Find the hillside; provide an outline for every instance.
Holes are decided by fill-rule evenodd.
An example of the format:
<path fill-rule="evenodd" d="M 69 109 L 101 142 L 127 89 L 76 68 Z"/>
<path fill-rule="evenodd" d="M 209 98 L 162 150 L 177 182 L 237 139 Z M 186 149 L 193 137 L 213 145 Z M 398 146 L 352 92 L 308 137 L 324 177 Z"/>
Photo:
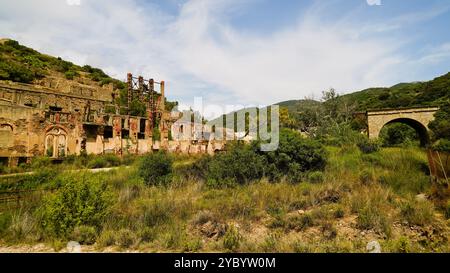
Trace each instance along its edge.
<path fill-rule="evenodd" d="M 345 100 L 350 103 L 355 105 L 357 111 L 364 111 L 368 109 L 407 107 L 434 106 L 442 104 L 450 100 L 450 72 L 446 74 L 426 82 L 400 83 L 393 86 L 385 88 L 377 87 L 369 88 L 359 91 L 340 96 L 338 100 L 343 101 Z M 304 111 L 306 109 L 320 105 L 319 101 L 297 100 L 288 100 L 277 104 L 288 109 L 290 114 L 293 114 Z"/>
<path fill-rule="evenodd" d="M 41 53 L 28 47 L 21 45 L 16 41 L 7 39 L 0 39 L 0 80 L 7 80 L 17 82 L 32 84 L 46 77 L 55 77 L 69 81 L 76 81 L 80 83 L 95 86 L 102 86 L 113 82 L 115 89 L 120 89 L 125 87 L 124 83 L 116 79 L 112 78 L 98 68 L 94 68 L 88 65 L 82 67 L 71 62 L 66 61 L 59 57 L 55 57 Z"/>
<path fill-rule="evenodd" d="M 8 39 L 0 39 L 0 80 L 17 82 L 29 84 L 39 84 L 47 78 L 52 78 L 64 82 L 73 82 L 94 87 L 100 87 L 108 84 L 112 84 L 114 90 L 118 90 L 120 95 L 117 99 L 116 103 L 125 108 L 127 101 L 127 91 L 125 83 L 106 74 L 103 70 L 87 65 L 81 66 L 65 60 L 59 57 L 55 57 L 41 53 L 33 49 L 20 44 L 16 41 Z M 145 103 L 136 99 L 131 104 L 131 111 L 132 115 L 141 116 L 145 115 Z M 178 103 L 165 100 L 167 110 L 171 109 Z M 121 114 L 127 114 L 122 107 Z"/>
<path fill-rule="evenodd" d="M 450 72 L 427 82 L 403 83 L 387 88 L 371 88 L 341 96 L 341 99 L 346 99 L 357 104 L 358 110 L 364 110 L 376 108 L 416 107 L 419 106 L 431 106 L 440 105 L 450 99 Z"/>

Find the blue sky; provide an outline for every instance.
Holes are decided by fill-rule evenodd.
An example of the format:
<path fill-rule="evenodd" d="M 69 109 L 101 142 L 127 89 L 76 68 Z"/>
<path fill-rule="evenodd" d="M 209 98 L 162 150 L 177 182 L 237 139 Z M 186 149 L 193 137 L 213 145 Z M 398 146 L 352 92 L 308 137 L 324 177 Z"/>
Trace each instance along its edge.
<path fill-rule="evenodd" d="M 128 72 L 167 81 L 169 98 L 191 105 L 195 97 L 202 97 L 205 103 L 221 104 L 260 105 L 307 97 L 320 98 L 321 91 L 333 87 L 342 94 L 374 86 L 388 86 L 401 82 L 428 80 L 450 71 L 450 0 L 279 0 L 168 0 L 164 1 L 114 0 L 44 0 L 36 1 L 18 0 L 12 1 L 0 0 L 0 36 L 13 38 L 24 44 L 46 53 L 65 58 L 79 64 L 90 64 L 101 68 L 116 78 L 124 79 Z"/>

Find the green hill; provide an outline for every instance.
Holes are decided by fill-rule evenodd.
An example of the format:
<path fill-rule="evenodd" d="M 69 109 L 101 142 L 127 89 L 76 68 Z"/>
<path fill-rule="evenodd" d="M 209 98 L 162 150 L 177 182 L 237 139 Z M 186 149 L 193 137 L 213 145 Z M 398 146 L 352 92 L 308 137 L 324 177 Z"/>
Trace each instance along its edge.
<path fill-rule="evenodd" d="M 26 83 L 30 84 L 34 83 L 38 80 L 49 76 L 58 77 L 68 80 L 78 81 L 83 80 L 83 83 L 87 83 L 93 85 L 103 85 L 113 83 L 116 89 L 120 89 L 125 87 L 124 83 L 116 79 L 112 78 L 98 68 L 94 68 L 88 65 L 80 66 L 64 60 L 59 57 L 55 57 L 41 53 L 28 47 L 21 45 L 16 41 L 8 39 L 0 39 L 0 80 L 8 80 L 16 82 Z"/>
<path fill-rule="evenodd" d="M 404 83 L 398 84 L 388 88 L 371 88 L 357 92 L 341 96 L 340 99 L 345 99 L 356 104 L 358 110 L 362 110 L 382 108 L 414 107 L 425 106 L 437 106 L 450 100 L 450 73 L 449 73 L 426 82 Z"/>
<path fill-rule="evenodd" d="M 72 81 L 95 87 L 112 84 L 114 89 L 119 91 L 120 96 L 117 99 L 116 103 L 122 106 L 121 113 L 126 115 L 127 111 L 123 108 L 127 105 L 127 91 L 125 83 L 117 79 L 112 78 L 99 68 L 95 68 L 88 65 L 81 66 L 65 60 L 59 57 L 55 57 L 41 53 L 33 49 L 20 44 L 16 41 L 8 39 L 0 39 L 0 80 L 17 82 L 29 84 L 39 84 L 39 81 L 47 77 L 57 78 L 63 81 Z M 131 104 L 131 115 L 144 116 L 146 113 L 145 109 L 146 107 L 145 103 L 135 99 Z M 178 102 L 171 102 L 166 100 L 166 109 L 171 110 Z"/>
<path fill-rule="evenodd" d="M 439 106 L 446 102 L 450 101 L 450 72 L 427 82 L 400 83 L 390 87 L 384 88 L 378 87 L 374 88 L 370 88 L 340 96 L 337 99 L 339 102 L 354 105 L 355 111 L 364 111 L 368 109 L 393 108 L 431 106 Z M 320 106 L 321 102 L 310 100 L 290 100 L 277 103 L 281 107 L 287 108 L 290 115 L 295 118 L 301 113 L 315 108 Z"/>

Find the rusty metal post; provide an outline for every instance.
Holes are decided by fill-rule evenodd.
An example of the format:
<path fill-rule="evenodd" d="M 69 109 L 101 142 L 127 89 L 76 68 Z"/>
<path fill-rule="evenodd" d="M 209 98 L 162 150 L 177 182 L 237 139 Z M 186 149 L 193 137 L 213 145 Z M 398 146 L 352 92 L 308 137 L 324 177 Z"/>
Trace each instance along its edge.
<path fill-rule="evenodd" d="M 167 144 L 168 138 L 168 134 L 167 127 L 165 119 L 165 82 L 161 80 L 160 85 L 161 96 L 160 99 L 160 106 L 159 104 L 160 110 L 160 128 L 161 142 L 161 146 L 163 149 L 167 148 L 168 142 Z"/>
<path fill-rule="evenodd" d="M 162 113 L 163 112 L 165 111 L 165 82 L 163 81 L 162 80 L 160 84 L 161 96 L 161 103 L 160 107 Z"/>
<path fill-rule="evenodd" d="M 143 101 L 144 97 L 144 78 L 141 76 L 139 76 L 138 81 L 138 85 L 139 89 L 138 92 L 139 92 L 138 96 L 141 102 Z"/>
<path fill-rule="evenodd" d="M 130 109 L 133 93 L 132 95 L 133 90 L 132 81 L 132 75 L 133 74 L 129 73 L 127 75 L 127 87 L 128 91 L 127 98 L 127 111 L 129 115 L 130 113 Z"/>
<path fill-rule="evenodd" d="M 154 109 L 155 111 L 154 102 L 154 79 L 149 79 L 149 95 L 147 107 L 147 113 L 148 121 L 146 124 L 146 132 L 148 137 L 152 137 L 153 133 L 154 121 Z"/>

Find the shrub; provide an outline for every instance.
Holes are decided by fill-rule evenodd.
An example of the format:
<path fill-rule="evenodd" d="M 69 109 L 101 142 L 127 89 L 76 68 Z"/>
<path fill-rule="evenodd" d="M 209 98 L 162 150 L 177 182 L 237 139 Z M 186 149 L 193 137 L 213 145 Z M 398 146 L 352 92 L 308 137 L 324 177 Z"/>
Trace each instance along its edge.
<path fill-rule="evenodd" d="M 400 210 L 401 210 L 400 214 L 409 224 L 422 226 L 428 224 L 432 222 L 434 217 L 434 209 L 431 203 L 425 201 L 409 200 L 401 204 Z"/>
<path fill-rule="evenodd" d="M 133 245 L 136 239 L 133 232 L 128 229 L 122 229 L 117 232 L 116 241 L 117 244 L 122 247 L 129 247 Z"/>
<path fill-rule="evenodd" d="M 32 169 L 38 169 L 46 167 L 51 166 L 52 162 L 51 158 L 47 157 L 36 157 L 32 159 L 31 164 Z"/>
<path fill-rule="evenodd" d="M 357 144 L 358 147 L 362 153 L 367 154 L 373 153 L 379 151 L 380 149 L 380 145 L 378 141 L 374 140 L 370 140 L 367 138 L 362 138 Z"/>
<path fill-rule="evenodd" d="M 20 214 L 13 214 L 11 219 L 11 223 L 9 227 L 10 234 L 11 234 L 13 238 L 19 240 L 23 239 L 32 234 L 33 231 L 35 231 L 36 223 L 36 221 L 30 214 L 26 213 L 22 214 L 18 213 Z"/>
<path fill-rule="evenodd" d="M 191 239 L 193 240 L 188 240 L 184 242 L 183 251 L 186 252 L 195 252 L 201 249 L 203 245 L 202 241 L 199 239 Z"/>
<path fill-rule="evenodd" d="M 167 154 L 163 152 L 157 152 L 159 153 L 150 154 L 143 157 L 140 162 L 138 169 L 138 174 L 143 178 L 146 185 L 166 185 L 170 183 L 172 176 L 172 158 Z"/>
<path fill-rule="evenodd" d="M 230 251 L 234 251 L 238 249 L 241 243 L 242 239 L 242 235 L 240 234 L 238 229 L 233 225 L 229 225 L 228 227 L 227 225 L 227 229 L 223 238 L 223 244 L 224 248 Z"/>
<path fill-rule="evenodd" d="M 100 156 L 96 156 L 89 160 L 87 164 L 87 168 L 93 169 L 97 168 L 101 168 L 119 166 L 121 162 L 120 158 L 114 155 L 104 155 Z"/>
<path fill-rule="evenodd" d="M 435 114 L 435 119 L 431 122 L 429 123 L 429 127 L 432 132 L 433 140 L 437 140 L 442 139 L 450 140 L 450 101 L 440 106 L 440 108 Z"/>
<path fill-rule="evenodd" d="M 445 152 L 450 153 L 450 140 L 445 139 L 441 139 L 432 145 L 433 150 L 441 152 Z"/>
<path fill-rule="evenodd" d="M 201 210 L 195 214 L 192 220 L 192 224 L 196 225 L 200 225 L 200 226 L 210 221 L 215 221 L 216 219 L 211 211 L 205 210 Z"/>
<path fill-rule="evenodd" d="M 108 230 L 104 230 L 106 231 L 103 231 L 97 240 L 97 244 L 100 246 L 105 247 L 114 245 L 116 241 L 116 231 Z"/>
<path fill-rule="evenodd" d="M 253 180 L 259 179 L 263 176 L 265 164 L 264 158 L 253 151 L 250 146 L 239 143 L 229 145 L 227 152 L 216 154 L 210 161 L 207 168 L 207 177 L 209 185 L 231 185 L 235 183 L 243 184 Z"/>
<path fill-rule="evenodd" d="M 314 221 L 312 216 L 310 213 L 306 213 L 302 215 L 297 215 L 289 217 L 286 221 L 287 221 L 287 228 L 296 230 L 297 231 L 305 230 L 306 228 L 314 226 Z"/>
<path fill-rule="evenodd" d="M 69 80 L 73 80 L 75 76 L 79 76 L 79 75 L 76 71 L 70 70 L 68 72 L 67 70 L 64 74 L 65 78 Z"/>
<path fill-rule="evenodd" d="M 268 164 L 266 174 L 272 182 L 273 181 L 277 180 L 282 176 L 288 176 L 292 182 L 296 180 L 298 173 L 310 171 L 319 171 L 323 170 L 326 164 L 326 151 L 320 143 L 312 139 L 304 138 L 297 132 L 287 129 L 282 129 L 280 133 L 279 146 L 277 150 L 269 152 L 259 152 L 265 156 Z"/>
<path fill-rule="evenodd" d="M 324 181 L 324 176 L 323 172 L 319 171 L 315 171 L 308 174 L 308 181 L 312 183 L 320 183 Z"/>
<path fill-rule="evenodd" d="M 331 222 L 327 221 L 321 226 L 321 231 L 325 239 L 330 240 L 335 239 L 337 235 L 337 230 L 336 228 Z"/>
<path fill-rule="evenodd" d="M 340 219 L 338 218 L 343 218 L 345 215 L 345 211 L 343 207 L 341 206 L 339 206 L 334 210 L 333 215 L 334 217 Z"/>
<path fill-rule="evenodd" d="M 72 232 L 71 239 L 80 243 L 81 244 L 85 244 L 90 245 L 95 243 L 97 235 L 97 232 L 95 227 L 82 225 L 74 228 L 74 231 Z"/>
<path fill-rule="evenodd" d="M 155 229 L 150 227 L 144 227 L 144 228 L 140 230 L 138 234 L 141 240 L 141 242 L 151 242 L 155 240 L 157 235 Z"/>
<path fill-rule="evenodd" d="M 408 125 L 400 123 L 387 124 L 381 131 L 380 134 L 380 138 L 384 146 L 394 146 L 407 143 L 413 141 L 418 138 L 416 131 Z"/>
<path fill-rule="evenodd" d="M 92 179 L 88 180 L 83 176 L 78 182 L 73 178 L 69 181 L 55 194 L 46 199 L 43 206 L 43 226 L 46 231 L 58 236 L 64 237 L 73 231 L 74 227 L 80 225 L 87 225 L 99 228 L 108 214 L 110 206 L 112 202 L 112 197 L 105 183 L 100 182 Z"/>
<path fill-rule="evenodd" d="M 386 213 L 384 213 L 380 207 L 374 207 L 369 204 L 361 209 L 358 213 L 357 222 L 357 228 L 364 229 L 368 230 L 373 229 L 379 232 L 383 232 L 385 234 L 389 237 L 391 234 L 391 221 Z"/>

